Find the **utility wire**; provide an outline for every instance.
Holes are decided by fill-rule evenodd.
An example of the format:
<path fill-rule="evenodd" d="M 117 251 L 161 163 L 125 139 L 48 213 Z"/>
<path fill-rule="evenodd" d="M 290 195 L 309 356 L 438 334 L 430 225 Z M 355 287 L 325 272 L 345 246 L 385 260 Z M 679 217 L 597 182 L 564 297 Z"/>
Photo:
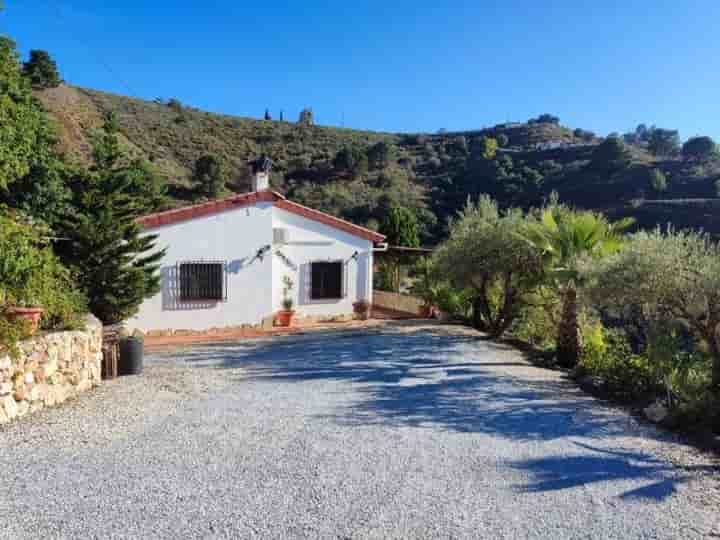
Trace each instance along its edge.
<path fill-rule="evenodd" d="M 94 48 L 89 42 L 82 40 L 78 32 L 70 32 L 75 37 L 77 42 L 84 47 L 107 72 L 125 88 L 129 95 L 133 96 L 140 97 L 139 93 L 135 92 L 128 82 L 109 65 L 101 56 L 94 52 Z M 62 12 L 59 1 L 55 0 L 49 0 L 51 6 L 54 10 L 57 16 L 58 23 L 65 22 L 68 24 L 70 23 Z"/>

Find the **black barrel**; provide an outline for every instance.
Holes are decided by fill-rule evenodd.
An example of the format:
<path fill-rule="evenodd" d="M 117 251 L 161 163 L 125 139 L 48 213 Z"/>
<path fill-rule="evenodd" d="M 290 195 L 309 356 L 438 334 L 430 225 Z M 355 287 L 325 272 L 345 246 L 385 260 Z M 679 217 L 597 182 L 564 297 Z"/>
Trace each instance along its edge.
<path fill-rule="evenodd" d="M 137 375 L 142 373 L 143 369 L 143 340 L 135 337 L 128 337 L 120 340 L 119 345 L 120 352 L 118 366 L 118 375 Z"/>

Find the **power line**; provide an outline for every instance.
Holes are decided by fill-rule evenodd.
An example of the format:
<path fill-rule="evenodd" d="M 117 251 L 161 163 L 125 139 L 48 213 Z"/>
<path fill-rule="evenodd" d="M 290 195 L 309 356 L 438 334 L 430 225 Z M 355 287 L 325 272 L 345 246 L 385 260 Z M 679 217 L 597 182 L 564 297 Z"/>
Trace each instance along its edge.
<path fill-rule="evenodd" d="M 81 39 L 79 33 L 71 32 L 76 39 L 96 60 L 105 70 L 125 88 L 129 95 L 140 96 L 123 77 L 114 70 L 112 68 L 102 57 L 94 52 L 94 47 L 88 42 Z M 67 23 L 70 23 L 62 12 L 59 2 L 50 0 L 50 4 L 56 13 L 58 21 L 61 19 Z"/>

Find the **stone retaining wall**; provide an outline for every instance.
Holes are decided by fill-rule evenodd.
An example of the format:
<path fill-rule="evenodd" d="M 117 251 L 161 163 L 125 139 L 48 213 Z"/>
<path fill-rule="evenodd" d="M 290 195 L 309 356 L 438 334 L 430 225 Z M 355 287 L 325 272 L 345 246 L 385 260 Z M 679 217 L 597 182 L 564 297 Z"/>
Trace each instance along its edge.
<path fill-rule="evenodd" d="M 373 290 L 373 306 L 382 309 L 422 317 L 423 313 L 422 307 L 425 302 L 421 299 L 413 296 L 384 291 Z"/>
<path fill-rule="evenodd" d="M 0 354 L 0 424 L 6 423 L 23 416 L 63 402 L 97 385 L 101 381 L 102 345 L 102 324 L 93 317 L 88 317 L 85 330 L 47 333 L 41 333 L 19 344 L 20 356 L 14 360 L 8 355 Z"/>

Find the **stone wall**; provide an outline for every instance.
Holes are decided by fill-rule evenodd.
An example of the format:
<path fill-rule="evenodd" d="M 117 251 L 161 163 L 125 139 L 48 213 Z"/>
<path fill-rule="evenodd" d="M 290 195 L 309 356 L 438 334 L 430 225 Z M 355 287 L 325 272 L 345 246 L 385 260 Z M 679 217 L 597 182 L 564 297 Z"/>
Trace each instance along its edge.
<path fill-rule="evenodd" d="M 423 312 L 422 307 L 425 303 L 422 299 L 412 296 L 387 291 L 373 290 L 373 307 L 394 312 L 421 317 L 423 316 Z"/>
<path fill-rule="evenodd" d="M 12 358 L 8 355 L 0 354 L 0 424 L 6 423 L 23 416 L 60 403 L 96 386 L 101 381 L 102 343 L 102 324 L 93 317 L 88 317 L 85 330 L 47 333 L 40 333 L 30 339 L 19 344 L 20 354 L 18 358 Z"/>

